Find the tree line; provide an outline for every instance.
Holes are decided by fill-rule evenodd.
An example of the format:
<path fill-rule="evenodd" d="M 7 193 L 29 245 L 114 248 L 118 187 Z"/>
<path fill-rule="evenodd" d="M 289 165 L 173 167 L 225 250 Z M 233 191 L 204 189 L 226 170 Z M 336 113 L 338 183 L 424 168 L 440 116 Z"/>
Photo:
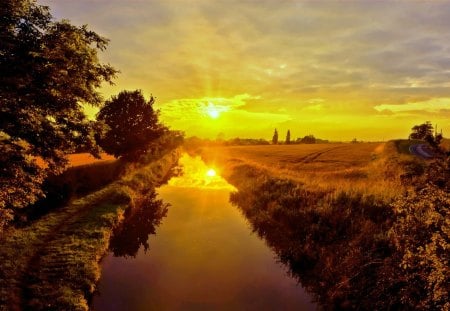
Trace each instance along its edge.
<path fill-rule="evenodd" d="M 0 9 L 0 188 L 0 229 L 13 218 L 17 210 L 34 202 L 45 195 L 41 186 L 47 176 L 62 173 L 68 165 L 68 155 L 81 148 L 98 157 L 102 150 L 130 161 L 146 151 L 157 139 L 169 134 L 180 135 L 171 131 L 159 121 L 158 113 L 153 107 L 155 100 L 153 96 L 147 101 L 140 90 L 121 92 L 107 101 L 103 100 L 98 90 L 102 83 L 112 83 L 118 72 L 113 66 L 99 62 L 98 54 L 106 49 L 109 41 L 86 26 L 74 26 L 68 20 L 55 21 L 48 6 L 39 5 L 33 0 L 4 0 Z M 94 121 L 88 119 L 83 110 L 84 104 L 101 108 Z"/>
<path fill-rule="evenodd" d="M 301 138 L 297 138 L 295 141 L 291 140 L 291 133 L 289 129 L 288 129 L 286 134 L 286 138 L 284 142 L 279 141 L 279 139 L 278 130 L 275 128 L 272 138 L 272 144 L 275 144 L 274 145 L 283 143 L 286 144 L 309 144 L 322 143 L 326 143 L 330 142 L 327 140 L 316 138 L 314 135 L 310 134 L 305 136 Z"/>

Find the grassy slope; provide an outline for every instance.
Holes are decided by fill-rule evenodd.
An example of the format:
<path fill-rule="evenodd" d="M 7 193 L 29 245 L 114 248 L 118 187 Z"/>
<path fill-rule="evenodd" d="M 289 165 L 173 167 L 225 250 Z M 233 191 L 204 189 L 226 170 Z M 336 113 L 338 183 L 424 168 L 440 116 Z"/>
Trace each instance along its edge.
<path fill-rule="evenodd" d="M 135 171 L 131 171 L 120 180 L 109 185 L 101 190 L 79 199 L 64 207 L 46 215 L 25 228 L 12 230 L 4 235 L 1 241 L 0 258 L 0 310 L 34 309 L 39 310 L 88 310 L 87 299 L 94 290 L 100 275 L 99 261 L 106 251 L 113 228 L 119 225 L 127 208 L 132 207 L 142 194 L 162 180 L 176 160 L 177 154 L 168 154 L 161 159 Z"/>

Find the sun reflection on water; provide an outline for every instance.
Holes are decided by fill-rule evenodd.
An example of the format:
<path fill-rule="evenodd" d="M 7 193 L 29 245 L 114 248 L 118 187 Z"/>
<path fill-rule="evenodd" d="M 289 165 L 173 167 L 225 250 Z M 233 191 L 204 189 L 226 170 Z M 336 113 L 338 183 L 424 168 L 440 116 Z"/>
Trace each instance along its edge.
<path fill-rule="evenodd" d="M 182 175 L 171 179 L 168 184 L 171 186 L 183 187 L 198 188 L 223 189 L 236 190 L 233 186 L 220 176 L 220 170 L 216 167 L 207 166 L 201 159 L 200 157 L 192 157 L 186 154 L 185 154 L 179 159 L 179 164 L 182 168 Z"/>
<path fill-rule="evenodd" d="M 216 174 L 215 170 L 211 168 L 211 169 L 208 170 L 206 174 L 207 176 L 212 177 L 216 176 Z"/>

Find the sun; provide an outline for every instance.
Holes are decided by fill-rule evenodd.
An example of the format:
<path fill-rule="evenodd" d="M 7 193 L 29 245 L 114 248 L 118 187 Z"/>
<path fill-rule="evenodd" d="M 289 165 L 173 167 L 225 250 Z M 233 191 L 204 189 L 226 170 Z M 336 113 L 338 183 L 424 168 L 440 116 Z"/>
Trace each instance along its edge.
<path fill-rule="evenodd" d="M 218 118 L 220 114 L 219 111 L 215 110 L 216 109 L 212 109 L 208 111 L 208 115 L 212 118 L 214 119 Z"/>
<path fill-rule="evenodd" d="M 212 177 L 216 176 L 216 173 L 214 169 L 209 169 L 206 174 L 207 176 Z"/>
<path fill-rule="evenodd" d="M 206 110 L 206 112 L 211 118 L 216 119 L 220 116 L 220 113 L 218 109 L 213 105 L 209 105 Z"/>

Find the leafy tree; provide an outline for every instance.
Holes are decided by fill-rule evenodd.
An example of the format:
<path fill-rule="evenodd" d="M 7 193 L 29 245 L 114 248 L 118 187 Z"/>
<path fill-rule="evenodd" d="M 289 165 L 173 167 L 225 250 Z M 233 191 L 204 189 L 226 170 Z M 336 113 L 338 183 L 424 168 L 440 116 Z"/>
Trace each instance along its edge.
<path fill-rule="evenodd" d="M 433 137 L 433 128 L 432 124 L 428 121 L 424 123 L 419 125 L 415 125 L 412 129 L 412 133 L 410 135 L 410 139 L 417 139 L 426 140 Z"/>
<path fill-rule="evenodd" d="M 104 106 L 97 115 L 97 120 L 104 122 L 109 128 L 104 137 L 100 139 L 100 144 L 103 149 L 116 157 L 123 156 L 127 158 L 133 158 L 138 155 L 146 152 L 149 148 L 151 143 L 163 135 L 168 129 L 158 121 L 158 113 L 152 108 L 155 100 L 152 96 L 147 102 L 139 89 L 135 91 L 123 91 L 106 102 Z"/>
<path fill-rule="evenodd" d="M 111 66 L 102 64 L 98 60 L 97 53 L 105 49 L 108 41 L 85 26 L 79 27 L 73 26 L 67 20 L 59 21 L 53 20 L 48 7 L 39 5 L 33 0 L 4 0 L 0 9 L 0 108 L 0 219 L 12 218 L 12 210 L 31 203 L 43 194 L 39 186 L 47 174 L 61 172 L 67 163 L 66 154 L 71 152 L 76 146 L 86 145 L 94 149 L 95 143 L 92 133 L 92 123 L 88 122 L 83 112 L 82 104 L 99 105 L 102 99 L 96 90 L 103 81 L 110 82 L 116 72 Z M 37 164 L 36 159 L 42 161 L 41 165 Z"/>
<path fill-rule="evenodd" d="M 290 144 L 291 143 L 290 140 L 290 130 L 287 131 L 286 140 L 286 144 Z"/>
<path fill-rule="evenodd" d="M 273 145 L 274 144 L 278 144 L 278 133 L 276 128 L 274 131 L 273 137 L 272 140 Z"/>

